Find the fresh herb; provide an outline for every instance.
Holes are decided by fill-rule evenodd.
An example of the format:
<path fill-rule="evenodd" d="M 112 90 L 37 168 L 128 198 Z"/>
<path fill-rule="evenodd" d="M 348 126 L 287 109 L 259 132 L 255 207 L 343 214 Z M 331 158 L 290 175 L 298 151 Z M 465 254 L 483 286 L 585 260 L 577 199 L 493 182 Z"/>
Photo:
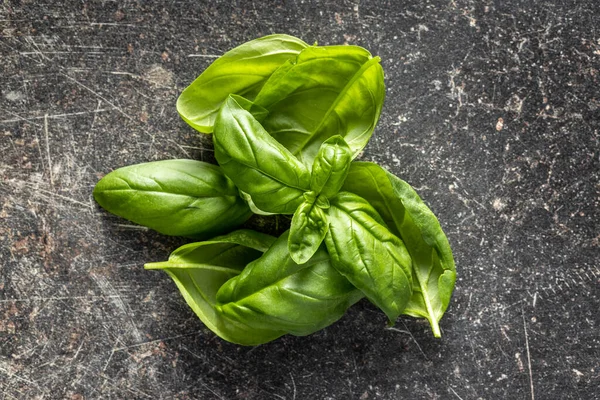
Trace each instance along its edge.
<path fill-rule="evenodd" d="M 400 314 L 428 319 L 435 337 L 441 337 L 439 322 L 449 304 L 456 278 L 452 251 L 436 217 L 408 184 L 375 164 L 352 161 L 366 145 L 381 113 L 385 92 L 381 61 L 360 46 L 311 46 L 289 35 L 271 35 L 245 43 L 221 56 L 180 95 L 176 106 L 182 118 L 198 131 L 213 134 L 216 165 L 190 160 L 168 160 L 124 167 L 107 174 L 96 186 L 93 197 L 108 211 L 166 234 L 206 239 L 216 234 L 229 233 L 206 241 L 187 244 L 174 251 L 168 261 L 146 264 L 147 269 L 163 269 L 175 282 L 187 303 L 209 329 L 225 340 L 243 345 L 258 345 L 287 334 L 308 335 L 337 321 L 352 304 L 365 297 L 382 310 L 392 326 Z M 291 215 L 291 228 L 278 238 L 250 230 L 232 231 L 254 213 Z"/>

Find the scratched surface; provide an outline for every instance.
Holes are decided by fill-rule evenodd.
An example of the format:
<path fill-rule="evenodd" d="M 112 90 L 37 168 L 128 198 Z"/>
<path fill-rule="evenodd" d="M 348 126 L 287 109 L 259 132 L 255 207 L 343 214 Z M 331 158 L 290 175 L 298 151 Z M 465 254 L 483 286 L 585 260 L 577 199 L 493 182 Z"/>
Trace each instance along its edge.
<path fill-rule="evenodd" d="M 1 399 L 507 399 L 599 399 L 600 375 L 600 283 L 599 256 L 600 4 L 595 0 L 518 1 L 418 0 L 376 2 L 356 1 L 193 1 L 8 1 L 0 5 L 0 386 Z M 435 341 L 425 323 L 402 317 L 394 329 L 386 329 L 384 315 L 365 301 L 355 305 L 341 321 L 313 336 L 284 338 L 254 349 L 235 346 L 216 338 L 196 319 L 166 275 L 142 270 L 143 262 L 162 260 L 185 240 L 165 237 L 104 213 L 92 200 L 91 191 L 98 179 L 115 168 L 133 163 L 173 158 L 212 159 L 211 137 L 198 135 L 178 118 L 174 104 L 179 92 L 217 56 L 243 41 L 274 32 L 286 32 L 320 44 L 350 43 L 364 46 L 382 57 L 388 91 L 381 121 L 361 159 L 377 161 L 412 184 L 438 215 L 454 249 L 459 276 L 451 307 L 442 322 L 443 339 Z"/>

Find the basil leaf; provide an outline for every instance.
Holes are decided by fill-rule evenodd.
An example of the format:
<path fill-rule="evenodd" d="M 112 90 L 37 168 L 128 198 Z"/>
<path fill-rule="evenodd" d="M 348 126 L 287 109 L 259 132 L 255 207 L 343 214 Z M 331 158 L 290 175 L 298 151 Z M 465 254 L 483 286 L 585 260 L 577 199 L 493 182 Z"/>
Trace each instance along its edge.
<path fill-rule="evenodd" d="M 352 193 L 340 192 L 332 201 L 329 211 L 330 225 L 325 241 L 334 267 L 355 286 L 362 291 L 370 301 L 384 311 L 392 324 L 404 309 L 412 294 L 411 259 L 401 240 L 390 232 L 379 215 L 366 200 Z"/>
<path fill-rule="evenodd" d="M 287 60 L 294 57 L 308 45 L 299 39 L 288 35 L 277 34 L 264 37 L 247 42 L 227 52 L 215 61 L 195 80 L 183 91 L 177 101 L 177 109 L 182 118 L 195 129 L 204 133 L 212 132 L 215 119 L 220 107 L 230 94 L 239 94 L 251 99 L 257 94 L 271 74 Z"/>
<path fill-rule="evenodd" d="M 379 118 L 385 94 L 383 71 L 379 63 L 380 59 L 372 56 L 367 50 L 356 46 L 331 46 L 319 47 L 313 46 L 305 49 L 294 59 L 288 61 L 273 74 L 256 97 L 255 103 L 268 110 L 269 114 L 262 123 L 265 129 L 307 166 L 311 167 L 322 143 L 332 136 L 341 135 L 352 149 L 352 159 L 362 150 L 367 143 Z"/>
<path fill-rule="evenodd" d="M 145 269 L 156 270 L 163 270 L 173 279 L 188 305 L 208 328 L 224 340 L 243 345 L 258 345 L 275 339 L 286 332 L 278 330 L 253 328 L 239 321 L 232 320 L 222 314 L 216 307 L 216 294 L 225 282 L 239 274 L 247 264 L 259 258 L 276 239 L 271 236 L 248 230 L 240 230 L 208 241 L 188 244 L 181 247 L 174 251 L 166 262 L 149 263 L 145 265 Z"/>
<path fill-rule="evenodd" d="M 194 160 L 178 159 L 144 163 L 120 168 L 108 174 L 96 184 L 93 194 L 96 201 L 108 211 L 131 221 L 148 227 L 166 235 L 205 237 L 226 231 L 241 224 L 249 218 L 251 212 L 246 203 L 239 197 L 238 192 L 232 181 L 226 177 L 218 166 Z"/>
<path fill-rule="evenodd" d="M 357 162 L 352 164 L 343 189 L 357 194 L 365 198 L 381 215 L 391 230 L 402 239 L 412 259 L 413 279 L 413 295 L 403 313 L 415 317 L 423 317 L 429 320 L 434 336 L 441 337 L 439 322 L 449 304 L 456 278 L 455 265 L 450 245 L 435 216 L 409 184 L 396 177 L 376 164 L 365 162 Z"/>
<path fill-rule="evenodd" d="M 334 136 L 325 141 L 321 146 L 313 164 L 311 180 L 310 186 L 311 190 L 329 199 L 335 196 L 339 191 L 345 181 L 352 158 L 352 152 L 345 140 L 340 136 Z"/>
<path fill-rule="evenodd" d="M 362 294 L 332 267 L 327 253 L 323 247 L 305 264 L 299 265 L 292 260 L 288 252 L 288 231 L 280 237 L 262 257 L 249 264 L 240 275 L 226 282 L 217 293 L 218 308 L 228 317 L 258 329 L 282 330 L 295 335 L 308 335 L 333 323 L 343 315 L 345 310 L 361 298 Z"/>
<path fill-rule="evenodd" d="M 215 157 L 223 170 L 232 181 L 244 192 L 251 197 L 253 203 L 258 209 L 269 213 L 292 214 L 303 201 L 303 193 L 309 189 L 310 179 L 310 171 L 286 149 L 269 135 L 255 118 L 248 110 L 252 108 L 252 103 L 241 97 L 231 95 L 225 102 L 217 118 L 213 137 L 215 152 Z"/>
<path fill-rule="evenodd" d="M 311 191 L 312 196 L 304 196 L 308 197 L 299 207 L 294 214 L 292 219 L 288 243 L 288 247 L 291 258 L 298 264 L 302 264 L 306 262 L 316 253 L 325 237 L 328 229 L 328 215 L 324 209 L 317 204 L 316 198 Z"/>

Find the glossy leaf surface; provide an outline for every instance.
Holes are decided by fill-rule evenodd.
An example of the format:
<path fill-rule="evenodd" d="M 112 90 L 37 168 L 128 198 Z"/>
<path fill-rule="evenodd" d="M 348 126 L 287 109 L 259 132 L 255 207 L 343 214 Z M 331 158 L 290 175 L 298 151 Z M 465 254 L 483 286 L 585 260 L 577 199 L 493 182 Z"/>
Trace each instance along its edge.
<path fill-rule="evenodd" d="M 333 197 L 338 193 L 346 178 L 352 159 L 352 151 L 341 136 L 334 136 L 327 140 L 322 144 L 316 157 L 312 168 L 311 185 L 310 183 L 311 190 L 329 199 Z"/>
<path fill-rule="evenodd" d="M 412 259 L 413 279 L 413 294 L 403 313 L 413 316 L 428 318 L 436 338 L 441 336 L 439 321 L 448 307 L 456 279 L 455 264 L 449 243 L 436 217 L 409 184 L 396 177 L 376 164 L 364 162 L 357 162 L 352 164 L 343 189 L 357 194 L 363 197 L 378 211 L 392 231 L 402 239 Z"/>
<path fill-rule="evenodd" d="M 380 59 L 371 55 L 367 50 L 356 46 L 312 46 L 303 50 L 298 57 L 287 62 L 273 74 L 256 97 L 255 103 L 268 110 L 269 114 L 263 122 L 265 129 L 307 166 L 311 167 L 322 143 L 332 136 L 339 135 L 343 137 L 351 149 L 353 158 L 362 150 L 369 140 L 379 117 L 385 95 L 383 71 L 379 63 Z"/>
<path fill-rule="evenodd" d="M 253 328 L 239 321 L 232 320 L 222 314 L 216 307 L 216 294 L 225 282 L 239 274 L 247 264 L 257 259 L 268 249 L 275 239 L 268 235 L 246 230 L 240 230 L 208 241 L 188 244 L 177 249 L 170 256 L 168 261 L 146 264 L 145 269 L 163 270 L 173 279 L 188 305 L 208 328 L 224 340 L 243 345 L 258 345 L 272 340 L 286 333 L 279 330 Z"/>
<path fill-rule="evenodd" d="M 181 94 L 177 101 L 177 109 L 182 118 L 192 127 L 201 132 L 208 133 L 212 132 L 215 119 L 222 104 L 230 94 L 238 94 L 252 100 L 273 72 L 289 59 L 294 58 L 308 45 L 299 39 L 288 35 L 277 34 L 267 36 L 247 42 L 227 52 L 215 61 L 196 79 Z"/>
<path fill-rule="evenodd" d="M 205 237 L 224 232 L 239 225 L 249 218 L 251 212 L 246 203 L 241 199 L 233 182 L 226 177 L 218 166 L 194 160 L 178 159 L 144 163 L 120 168 L 108 174 L 96 184 L 93 194 L 97 202 L 109 212 L 168 235 Z"/>
<path fill-rule="evenodd" d="M 380 216 L 366 200 L 352 193 L 340 192 L 332 201 L 329 211 L 330 225 L 326 238 L 327 247 L 335 268 L 355 286 L 362 291 L 369 300 L 383 311 L 393 323 L 407 305 L 412 293 L 411 259 L 402 241 L 388 230 Z"/>
<path fill-rule="evenodd" d="M 325 237 L 328 229 L 329 221 L 328 215 L 326 211 L 329 205 L 327 201 L 327 207 L 322 206 L 322 201 L 318 202 L 314 192 L 308 192 L 305 196 L 306 200 L 301 204 L 294 214 L 292 219 L 288 244 L 288 248 L 291 256 L 294 261 L 299 264 L 305 263 L 316 253 Z"/>
<path fill-rule="evenodd" d="M 241 274 L 225 283 L 217 294 L 217 300 L 225 316 L 258 329 L 273 329 L 282 330 L 295 335 L 306 335 L 328 326 L 340 318 L 345 310 L 361 298 L 362 294 L 332 267 L 327 253 L 323 247 L 305 264 L 299 265 L 292 260 L 288 252 L 288 234 L 286 231 L 263 256 L 247 266 Z"/>
<path fill-rule="evenodd" d="M 251 197 L 253 203 L 258 209 L 269 213 L 292 214 L 303 201 L 303 193 L 309 189 L 310 181 L 310 171 L 300 162 L 284 147 L 270 136 L 252 114 L 246 110 L 251 108 L 252 104 L 246 100 L 237 96 L 230 96 L 223 106 L 218 116 L 213 137 L 215 150 L 215 157 L 226 174 L 237 186 L 241 190 Z"/>

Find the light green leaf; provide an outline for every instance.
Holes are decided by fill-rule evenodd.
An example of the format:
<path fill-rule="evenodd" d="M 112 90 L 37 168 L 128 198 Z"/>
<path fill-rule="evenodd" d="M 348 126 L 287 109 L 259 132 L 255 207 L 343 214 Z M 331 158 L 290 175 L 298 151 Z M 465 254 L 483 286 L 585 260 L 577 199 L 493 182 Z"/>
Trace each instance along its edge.
<path fill-rule="evenodd" d="M 247 42 L 227 52 L 215 61 L 195 80 L 183 91 L 177 101 L 177 109 L 182 118 L 191 126 L 200 132 L 209 133 L 213 131 L 214 120 L 222 104 L 230 94 L 238 94 L 252 100 L 273 72 L 287 60 L 295 57 L 308 45 L 299 39 L 288 35 L 277 34 L 267 36 Z"/>
<path fill-rule="evenodd" d="M 98 182 L 94 189 L 94 197 L 99 204 L 109 212 L 168 235 L 199 237 L 206 237 L 229 230 L 239 225 L 248 219 L 252 212 L 241 198 L 233 182 L 226 177 L 218 166 L 194 160 L 178 159 L 144 163 L 120 168 L 108 174 Z"/>
<path fill-rule="evenodd" d="M 275 241 L 274 237 L 256 232 L 245 230 L 240 230 L 208 241 L 188 244 L 181 247 L 174 251 L 166 262 L 149 263 L 145 265 L 145 269 L 158 270 L 163 270 L 173 279 L 188 305 L 208 328 L 224 340 L 243 345 L 258 345 L 275 339 L 286 332 L 279 330 L 254 328 L 238 321 L 232 320 L 222 314 L 216 307 L 216 296 L 218 291 L 225 282 L 240 274 L 247 264 L 259 258 L 271 245 Z"/>

